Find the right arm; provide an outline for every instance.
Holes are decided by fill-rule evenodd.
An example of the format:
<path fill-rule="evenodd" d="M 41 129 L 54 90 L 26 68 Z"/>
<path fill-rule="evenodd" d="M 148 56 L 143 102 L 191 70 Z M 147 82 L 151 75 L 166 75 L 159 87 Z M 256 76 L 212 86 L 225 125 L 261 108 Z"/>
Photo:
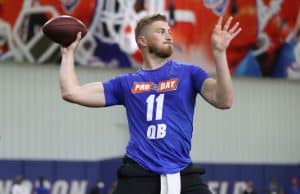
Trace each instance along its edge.
<path fill-rule="evenodd" d="M 69 47 L 63 48 L 62 46 L 61 51 L 62 59 L 61 61 L 59 79 L 60 77 L 60 86 L 62 98 L 67 101 L 81 105 L 91 107 L 101 107 L 105 106 L 105 99 L 104 90 L 102 82 L 94 82 L 83 85 L 79 85 L 75 71 L 74 60 L 75 56 L 75 52 L 81 37 L 79 32 L 77 38 Z"/>

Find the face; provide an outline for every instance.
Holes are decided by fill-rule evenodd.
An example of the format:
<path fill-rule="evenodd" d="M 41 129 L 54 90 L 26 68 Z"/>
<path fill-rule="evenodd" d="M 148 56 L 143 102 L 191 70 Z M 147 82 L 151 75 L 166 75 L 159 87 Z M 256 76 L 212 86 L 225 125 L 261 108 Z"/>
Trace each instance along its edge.
<path fill-rule="evenodd" d="M 167 58 L 171 56 L 173 51 L 173 41 L 172 37 L 171 30 L 167 22 L 161 21 L 156 21 L 151 24 L 151 25 L 147 27 L 147 31 L 145 35 L 146 40 L 149 53 L 161 58 Z"/>

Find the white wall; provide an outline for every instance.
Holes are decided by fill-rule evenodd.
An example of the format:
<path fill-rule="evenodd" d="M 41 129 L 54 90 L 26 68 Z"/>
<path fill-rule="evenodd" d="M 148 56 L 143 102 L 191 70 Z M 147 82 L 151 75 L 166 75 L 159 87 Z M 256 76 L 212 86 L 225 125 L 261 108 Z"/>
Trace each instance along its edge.
<path fill-rule="evenodd" d="M 128 137 L 127 126 L 124 109 L 120 106 L 100 109 L 80 107 L 80 106 L 64 102 L 60 97 L 58 83 L 58 66 L 51 65 L 5 64 L 0 64 L 0 159 L 46 159 L 95 160 L 120 156 L 124 153 Z M 199 97 L 195 117 L 195 125 L 193 141 L 192 157 L 194 161 L 205 162 L 260 163 L 300 163 L 299 143 L 300 133 L 300 110 L 299 106 L 300 88 L 300 82 L 295 82 L 283 80 L 234 78 L 235 94 L 235 104 L 231 110 L 216 110 Z M 77 67 L 77 72 L 82 83 L 90 81 L 106 80 L 114 75 L 131 70 L 107 70 L 96 68 Z"/>
<path fill-rule="evenodd" d="M 234 105 L 232 109 L 223 111 L 217 110 L 208 105 L 202 99 L 198 104 L 197 111 L 195 117 L 195 125 L 197 130 L 195 130 L 193 156 L 200 161 L 226 162 L 253 163 L 300 163 L 300 108 L 299 104 L 300 96 L 300 82 L 293 82 L 284 80 L 266 79 L 234 79 L 235 97 Z"/>

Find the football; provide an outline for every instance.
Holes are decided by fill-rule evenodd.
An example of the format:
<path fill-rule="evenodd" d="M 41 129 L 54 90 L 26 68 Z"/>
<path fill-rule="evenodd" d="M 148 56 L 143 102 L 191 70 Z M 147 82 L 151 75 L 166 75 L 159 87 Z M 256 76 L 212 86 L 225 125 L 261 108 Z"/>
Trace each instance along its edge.
<path fill-rule="evenodd" d="M 76 38 L 78 32 L 81 32 L 81 39 L 85 36 L 87 32 L 87 28 L 84 23 L 79 20 L 79 19 L 72 16 L 64 15 L 63 15 L 56 17 L 52 18 L 43 25 L 42 28 L 43 33 L 51 40 L 65 47 L 69 46 Z"/>

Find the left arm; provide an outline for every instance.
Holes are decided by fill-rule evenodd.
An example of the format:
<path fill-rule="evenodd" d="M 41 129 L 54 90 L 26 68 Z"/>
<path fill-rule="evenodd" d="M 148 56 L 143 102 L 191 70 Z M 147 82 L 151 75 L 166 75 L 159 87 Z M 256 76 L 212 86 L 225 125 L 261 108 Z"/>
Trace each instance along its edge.
<path fill-rule="evenodd" d="M 233 27 L 229 29 L 230 24 L 232 20 L 232 17 L 229 18 L 225 24 L 222 30 L 222 17 L 220 17 L 217 24 L 214 29 L 212 36 L 212 46 L 214 59 L 216 66 L 216 79 L 210 78 L 206 79 L 203 84 L 201 89 L 201 93 L 204 98 L 211 104 L 218 108 L 225 109 L 231 108 L 233 101 L 233 87 L 227 61 L 226 52 L 227 47 L 228 47 L 231 40 L 240 33 L 241 29 L 238 22 Z"/>

